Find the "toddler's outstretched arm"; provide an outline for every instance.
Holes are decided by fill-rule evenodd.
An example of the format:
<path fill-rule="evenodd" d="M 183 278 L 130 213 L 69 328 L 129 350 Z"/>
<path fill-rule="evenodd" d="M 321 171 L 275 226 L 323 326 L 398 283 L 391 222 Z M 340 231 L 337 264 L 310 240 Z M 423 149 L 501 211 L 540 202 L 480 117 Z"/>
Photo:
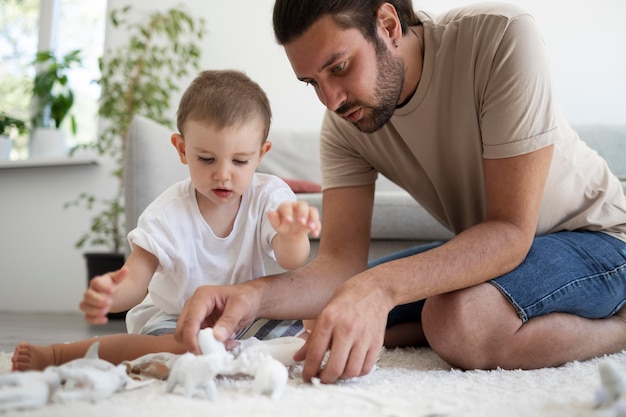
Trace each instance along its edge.
<path fill-rule="evenodd" d="M 309 254 L 310 248 L 310 244 L 308 236 L 309 232 L 313 237 L 318 237 L 321 229 L 321 225 L 317 208 L 309 206 L 305 201 L 297 201 L 295 202 L 284 202 L 276 210 L 268 213 L 268 217 L 277 234 L 274 238 L 272 242 L 277 262 L 283 268 L 288 270 L 295 269 L 304 264 Z"/>

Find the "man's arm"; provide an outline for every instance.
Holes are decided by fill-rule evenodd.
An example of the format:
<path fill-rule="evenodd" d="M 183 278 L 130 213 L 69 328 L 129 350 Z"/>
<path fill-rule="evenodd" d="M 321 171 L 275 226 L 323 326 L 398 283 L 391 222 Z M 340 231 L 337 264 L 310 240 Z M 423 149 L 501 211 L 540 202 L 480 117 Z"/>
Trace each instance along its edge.
<path fill-rule="evenodd" d="M 177 324 L 176 337 L 193 351 L 198 353 L 197 334 L 201 327 L 213 326 L 217 338 L 223 340 L 258 317 L 275 319 L 314 318 L 321 312 L 338 286 L 354 275 L 365 270 L 367 265 L 374 195 L 374 185 L 325 190 L 323 194 L 322 229 L 318 254 L 310 263 L 296 270 L 272 276 L 256 279 L 240 285 L 219 287 L 205 286 L 198 288 L 193 296 L 186 302 Z"/>
<path fill-rule="evenodd" d="M 381 347 L 388 313 L 394 306 L 486 282 L 513 269 L 521 263 L 527 254 L 535 234 L 541 200 L 552 157 L 552 145 L 528 154 L 510 158 L 484 161 L 487 209 L 484 221 L 466 230 L 438 248 L 406 258 L 383 264 L 358 274 L 341 285 L 318 318 L 314 329 L 298 359 L 306 359 L 303 374 L 305 380 L 317 376 L 327 384 L 339 378 L 348 378 L 365 374 L 371 370 Z M 328 348 L 331 353 L 324 369 L 319 368 Z"/>

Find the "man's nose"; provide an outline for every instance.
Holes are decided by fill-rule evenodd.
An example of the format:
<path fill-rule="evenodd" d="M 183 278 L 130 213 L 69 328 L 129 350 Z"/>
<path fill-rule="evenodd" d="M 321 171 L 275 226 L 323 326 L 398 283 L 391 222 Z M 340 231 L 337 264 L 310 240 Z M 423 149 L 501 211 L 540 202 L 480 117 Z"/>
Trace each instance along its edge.
<path fill-rule="evenodd" d="M 318 90 L 318 97 L 323 104 L 331 111 L 335 112 L 345 101 L 345 95 L 339 86 L 328 83 L 320 83 Z"/>

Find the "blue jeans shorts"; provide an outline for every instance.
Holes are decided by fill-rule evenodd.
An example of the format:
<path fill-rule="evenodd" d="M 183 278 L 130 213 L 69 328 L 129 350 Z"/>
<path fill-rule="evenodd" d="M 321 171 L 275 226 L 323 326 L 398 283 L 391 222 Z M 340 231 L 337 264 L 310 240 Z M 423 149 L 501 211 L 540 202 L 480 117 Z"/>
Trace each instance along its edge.
<path fill-rule="evenodd" d="M 626 303 L 626 243 L 602 232 L 578 231 L 565 231 L 536 237 L 524 262 L 511 272 L 489 281 L 493 285 L 506 297 L 516 310 L 522 322 L 527 322 L 531 318 L 555 312 L 568 313 L 591 319 L 605 318 L 613 315 Z M 413 321 L 419 321 L 425 300 L 395 307 L 389 314 L 387 327 L 399 323 Z M 369 267 L 426 251 L 444 243 L 443 242 L 418 246 L 401 251 L 372 262 Z"/>

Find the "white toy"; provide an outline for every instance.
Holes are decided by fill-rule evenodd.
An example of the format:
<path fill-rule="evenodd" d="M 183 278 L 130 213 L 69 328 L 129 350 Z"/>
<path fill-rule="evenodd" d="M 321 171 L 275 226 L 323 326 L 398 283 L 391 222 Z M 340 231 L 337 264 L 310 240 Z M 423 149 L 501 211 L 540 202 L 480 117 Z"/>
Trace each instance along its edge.
<path fill-rule="evenodd" d="M 33 408 L 44 406 L 49 402 L 53 393 L 59 386 L 61 382 L 60 378 L 56 372 L 45 371 L 41 372 L 37 371 L 27 371 L 25 372 L 13 372 L 6 374 L 0 375 L 0 412 L 11 410 Z"/>
<path fill-rule="evenodd" d="M 124 365 L 116 366 L 98 357 L 99 342 L 95 342 L 88 350 L 85 357 L 71 361 L 57 367 L 51 366 L 42 371 L 17 372 L 0 376 L 0 410 L 37 407 L 45 405 L 50 402 L 64 402 L 70 400 L 84 400 L 93 401 L 105 398 L 122 389 L 130 389 L 145 385 L 145 383 L 137 383 L 128 376 Z"/>
<path fill-rule="evenodd" d="M 260 340 L 254 337 L 240 341 L 240 346 L 235 350 L 238 352 L 245 352 L 249 355 L 262 353 L 270 356 L 289 367 L 294 365 L 297 363 L 293 358 L 296 352 L 302 347 L 305 342 L 302 338 L 290 336 L 267 340 Z"/>
<path fill-rule="evenodd" d="M 174 363 L 166 383 L 166 392 L 171 393 L 177 385 L 183 385 L 183 395 L 187 398 L 191 398 L 198 388 L 203 389 L 206 395 L 210 400 L 214 400 L 217 394 L 215 381 L 215 377 L 219 374 L 220 367 L 224 357 L 221 358 L 213 355 L 195 355 L 189 352 L 180 356 Z"/>
<path fill-rule="evenodd" d="M 241 372 L 255 376 L 251 388 L 252 394 L 268 395 L 272 400 L 276 400 L 282 395 L 288 380 L 288 371 L 284 364 L 270 356 L 264 353 L 254 353 L 249 356 L 247 352 L 244 352 L 238 357 L 239 361 L 246 364 L 241 367 Z"/>
<path fill-rule="evenodd" d="M 607 410 L 611 412 L 610 416 L 619 417 L 626 417 L 626 377 L 623 370 L 621 370 L 616 363 L 610 360 L 604 360 L 599 365 L 599 369 L 601 384 L 601 388 L 597 390 L 595 399 L 596 403 L 596 408 Z"/>
<path fill-rule="evenodd" d="M 174 363 L 169 374 L 166 385 L 166 391 L 171 393 L 180 384 L 183 388 L 183 396 L 192 397 L 197 389 L 202 389 L 208 398 L 214 400 L 217 394 L 215 380 L 218 375 L 226 376 L 241 374 L 246 374 L 254 377 L 251 390 L 255 393 L 267 395 L 276 400 L 282 393 L 288 380 L 288 374 L 285 364 L 264 352 L 261 346 L 270 344 L 260 341 L 241 350 L 237 358 L 233 353 L 226 350 L 223 344 L 215 339 L 212 329 L 208 328 L 199 331 L 198 340 L 202 354 L 198 355 L 187 353 L 180 356 Z M 296 344 L 290 340 L 283 344 L 274 342 L 269 350 L 277 354 L 282 353 L 286 362 L 292 361 L 294 350 Z M 287 351 L 293 353 L 289 356 Z"/>

